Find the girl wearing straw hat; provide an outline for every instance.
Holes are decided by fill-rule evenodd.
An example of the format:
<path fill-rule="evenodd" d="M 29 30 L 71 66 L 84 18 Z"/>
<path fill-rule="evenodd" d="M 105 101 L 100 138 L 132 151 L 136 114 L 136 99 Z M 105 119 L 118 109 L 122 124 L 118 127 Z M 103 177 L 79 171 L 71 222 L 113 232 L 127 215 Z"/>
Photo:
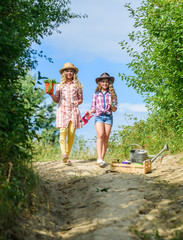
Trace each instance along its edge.
<path fill-rule="evenodd" d="M 83 87 L 77 77 L 78 69 L 71 63 L 65 63 L 63 67 L 59 71 L 61 75 L 61 82 L 57 85 L 55 94 L 50 94 L 54 102 L 58 103 L 57 113 L 56 118 L 56 127 L 60 129 L 60 145 L 62 153 L 62 158 L 64 163 L 71 166 L 71 162 L 69 159 L 69 155 L 71 151 L 74 140 L 75 132 L 76 129 L 82 128 L 81 117 L 78 107 L 83 101 L 83 93 L 82 89 Z"/>
<path fill-rule="evenodd" d="M 114 88 L 113 89 L 114 78 L 107 73 L 103 73 L 100 77 L 96 78 L 96 82 L 98 85 L 92 98 L 92 105 L 90 111 L 85 115 L 91 116 L 92 113 L 95 113 L 95 126 L 97 134 L 97 144 L 96 142 L 97 153 L 98 157 L 97 162 L 100 166 L 101 167 L 105 167 L 106 165 L 104 158 L 107 150 L 109 137 L 113 123 L 113 119 L 112 112 L 115 112 L 117 109 L 117 97 Z"/>

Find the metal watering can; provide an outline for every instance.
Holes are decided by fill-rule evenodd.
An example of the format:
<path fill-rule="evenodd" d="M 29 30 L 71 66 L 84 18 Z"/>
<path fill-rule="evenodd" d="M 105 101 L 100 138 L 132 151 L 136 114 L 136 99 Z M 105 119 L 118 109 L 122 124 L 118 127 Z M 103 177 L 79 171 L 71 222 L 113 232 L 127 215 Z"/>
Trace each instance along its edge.
<path fill-rule="evenodd" d="M 131 162 L 142 163 L 143 163 L 143 161 L 148 159 L 147 155 L 147 151 L 143 149 L 140 145 L 136 144 L 132 144 L 128 145 L 125 149 L 125 156 L 127 160 Z M 132 146 L 135 145 L 141 148 L 142 149 L 131 149 L 130 152 L 130 159 L 128 160 L 126 154 L 126 150 L 131 146 Z"/>
<path fill-rule="evenodd" d="M 136 144 L 131 144 L 129 145 L 125 148 L 125 156 L 127 160 L 127 161 L 139 163 L 143 163 L 143 161 L 148 160 L 150 156 L 148 158 L 147 151 L 143 149 L 140 145 Z M 131 146 L 132 146 L 135 145 L 141 148 L 142 149 L 134 149 L 130 150 L 130 158 L 128 161 L 126 154 L 126 150 Z M 166 143 L 164 147 L 157 155 L 151 157 L 153 157 L 150 162 L 152 162 L 164 151 L 168 151 L 169 149 L 168 145 Z"/>

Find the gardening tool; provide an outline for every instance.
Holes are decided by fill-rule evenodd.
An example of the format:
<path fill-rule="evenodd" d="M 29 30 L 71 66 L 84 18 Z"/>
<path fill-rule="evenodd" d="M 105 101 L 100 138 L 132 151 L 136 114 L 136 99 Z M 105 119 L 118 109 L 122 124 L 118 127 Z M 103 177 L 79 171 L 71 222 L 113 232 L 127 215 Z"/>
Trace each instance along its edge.
<path fill-rule="evenodd" d="M 140 145 L 136 144 L 131 144 L 127 146 L 125 150 L 125 156 L 127 160 L 128 161 L 138 163 L 143 163 L 143 161 L 148 159 L 147 155 L 147 151 L 143 149 Z M 126 151 L 128 148 L 128 147 L 132 146 L 135 145 L 141 148 L 142 149 L 134 149 L 130 150 L 130 159 L 128 160 L 126 155 Z"/>
<path fill-rule="evenodd" d="M 83 122 L 83 125 L 87 124 L 89 120 L 94 116 L 92 115 L 91 115 L 87 118 L 86 116 L 88 115 L 88 111 L 87 111 L 80 121 L 81 122 Z"/>
<path fill-rule="evenodd" d="M 168 144 L 165 144 L 164 148 L 156 155 L 151 159 L 151 163 L 152 162 L 164 151 L 168 151 L 169 149 Z"/>

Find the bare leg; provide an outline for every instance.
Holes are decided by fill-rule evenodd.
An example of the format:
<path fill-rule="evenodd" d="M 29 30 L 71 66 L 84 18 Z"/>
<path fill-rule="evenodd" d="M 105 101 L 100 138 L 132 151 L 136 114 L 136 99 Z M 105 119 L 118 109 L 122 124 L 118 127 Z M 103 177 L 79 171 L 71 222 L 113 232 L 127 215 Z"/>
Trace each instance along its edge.
<path fill-rule="evenodd" d="M 97 122 L 95 125 L 96 130 L 97 134 L 97 141 L 96 145 L 97 151 L 98 159 L 102 159 L 103 161 L 102 155 L 102 151 L 104 147 L 103 148 L 104 134 L 104 124 L 100 122 Z"/>
<path fill-rule="evenodd" d="M 102 155 L 102 159 L 104 159 L 107 149 L 108 145 L 108 142 L 112 126 L 113 125 L 108 124 L 104 124 L 104 131 L 103 144 Z"/>

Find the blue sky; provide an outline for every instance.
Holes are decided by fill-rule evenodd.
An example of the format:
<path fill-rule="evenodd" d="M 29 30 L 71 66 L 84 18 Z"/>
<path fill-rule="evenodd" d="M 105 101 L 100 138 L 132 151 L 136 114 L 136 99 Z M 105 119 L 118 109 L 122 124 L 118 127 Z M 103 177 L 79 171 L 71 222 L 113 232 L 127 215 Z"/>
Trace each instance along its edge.
<path fill-rule="evenodd" d="M 137 94 L 133 89 L 126 86 L 124 81 L 122 81 L 118 75 L 119 73 L 132 74 L 131 70 L 127 68 L 126 64 L 130 61 L 130 59 L 126 52 L 121 50 L 120 42 L 123 40 L 128 40 L 128 34 L 135 29 L 133 29 L 133 19 L 130 18 L 127 10 L 124 6 L 125 3 L 130 2 L 135 9 L 140 4 L 140 0 L 127 1 L 123 0 L 72 0 L 70 7 L 73 13 L 87 14 L 89 18 L 81 19 L 74 19 L 68 24 L 61 25 L 59 29 L 63 32 L 59 34 L 55 32 L 52 36 L 44 38 L 40 46 L 33 45 L 33 48 L 44 51 L 42 52 L 53 59 L 53 63 L 46 61 L 46 59 L 39 59 L 38 67 L 34 73 L 40 71 L 42 76 L 46 76 L 60 81 L 60 76 L 59 69 L 62 68 L 64 63 L 69 62 L 73 63 L 79 70 L 78 77 L 83 86 L 83 93 L 84 99 L 83 104 L 79 107 L 82 117 L 86 111 L 90 109 L 92 99 L 92 95 L 96 88 L 95 78 L 99 77 L 105 71 L 115 78 L 114 86 L 118 99 L 118 110 L 113 114 L 114 118 L 114 124 L 112 130 L 116 130 L 118 126 L 132 124 L 123 114 L 132 114 L 139 119 L 145 119 L 147 112 L 142 96 Z M 94 124 L 94 117 L 83 128 L 76 131 L 77 136 L 84 135 L 85 138 L 91 138 L 97 135 L 96 134 Z M 52 101 L 49 95 L 46 100 L 48 102 Z"/>

